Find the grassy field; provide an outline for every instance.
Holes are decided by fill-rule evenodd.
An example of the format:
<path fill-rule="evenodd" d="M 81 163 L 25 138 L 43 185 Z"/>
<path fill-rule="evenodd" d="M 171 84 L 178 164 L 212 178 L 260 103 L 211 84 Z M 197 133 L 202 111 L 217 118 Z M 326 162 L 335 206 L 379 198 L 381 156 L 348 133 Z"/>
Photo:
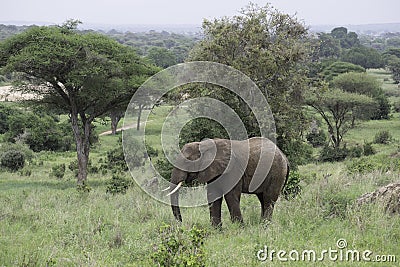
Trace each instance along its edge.
<path fill-rule="evenodd" d="M 194 250 L 186 249 L 199 256 L 192 259 L 209 266 L 400 266 L 400 216 L 385 214 L 380 204 L 358 207 L 353 202 L 358 196 L 394 181 L 399 181 L 399 166 L 390 165 L 386 168 L 381 168 L 386 162 L 397 159 L 391 156 L 399 152 L 400 138 L 400 114 L 394 114 L 390 120 L 364 122 L 350 132 L 345 138 L 349 144 L 371 142 L 376 132 L 383 130 L 389 130 L 394 139 L 388 145 L 373 145 L 378 154 L 358 160 L 368 162 L 377 162 L 378 167 L 355 173 L 351 171 L 357 160 L 350 159 L 337 163 L 316 163 L 300 166 L 302 194 L 293 200 L 280 199 L 276 205 L 272 223 L 260 222 L 260 204 L 254 195 L 243 195 L 242 210 L 245 223 L 241 225 L 230 223 L 228 208 L 223 204 L 223 225 L 221 229 L 213 229 L 209 223 L 208 207 L 182 209 L 183 223 L 179 225 L 173 217 L 170 207 L 151 198 L 136 185 L 131 186 L 125 194 L 108 195 L 105 188 L 113 173 L 89 175 L 89 185 L 92 189 L 88 194 L 76 191 L 73 172 L 67 170 L 64 178 L 60 180 L 50 176 L 52 166 L 62 163 L 67 164 L 75 159 L 75 152 L 56 153 L 44 152 L 38 154 L 26 168 L 31 170 L 31 176 L 26 176 L 20 173 L 0 172 L 0 266 L 159 266 L 154 260 L 166 242 L 188 244 L 194 229 L 201 229 L 200 245 Z M 118 144 L 120 135 L 114 136 L 101 136 L 99 144 L 92 149 L 91 156 L 92 164 L 99 165 L 107 152 Z M 347 250 L 372 251 L 369 257 L 395 255 L 397 262 L 383 262 L 345 261 Z M 169 110 L 160 110 L 158 114 L 149 116 L 150 144 L 156 146 L 160 117 Z M 389 80 L 385 80 L 387 73 L 376 70 L 370 73 L 382 79 L 385 90 L 396 90 Z M 316 251 L 316 261 L 301 260 L 302 251 Z M 299 254 L 299 260 L 279 261 L 277 254 L 280 249 L 288 253 L 283 258 L 296 257 L 296 250 Z M 338 250 L 331 261 L 325 252 L 325 261 L 318 262 L 324 250 Z M 336 242 L 345 238 L 347 246 L 339 249 Z M 99 132 L 108 130 L 109 125 L 99 125 L 95 130 Z M 273 259 L 259 260 L 266 256 L 266 246 Z M 185 247 L 181 247 L 181 253 L 185 254 Z M 134 175 L 142 175 L 140 170 Z"/>

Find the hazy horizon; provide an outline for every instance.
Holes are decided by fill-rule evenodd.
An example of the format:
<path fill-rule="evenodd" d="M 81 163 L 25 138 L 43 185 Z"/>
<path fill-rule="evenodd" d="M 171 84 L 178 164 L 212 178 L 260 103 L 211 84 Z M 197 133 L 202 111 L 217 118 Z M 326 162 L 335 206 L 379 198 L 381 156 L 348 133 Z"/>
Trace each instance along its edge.
<path fill-rule="evenodd" d="M 0 22 L 31 22 L 51 24 L 59 24 L 68 19 L 78 19 L 87 24 L 120 25 L 201 25 L 203 19 L 210 19 L 236 15 L 243 8 L 250 2 L 246 0 L 216 1 L 205 0 L 201 2 L 178 0 L 163 1 L 159 0 L 135 1 L 126 0 L 100 1 L 89 0 L 83 1 L 73 0 L 55 3 L 54 0 L 16 0 L 3 3 L 0 18 Z M 283 12 L 297 17 L 307 25 L 358 25 L 371 24 L 400 23 L 400 17 L 398 11 L 400 7 L 400 0 L 367 1 L 357 0 L 350 1 L 340 0 L 328 0 L 324 1 L 316 0 L 291 1 L 287 0 L 271 0 L 267 1 L 253 0 L 252 2 L 262 7 L 269 2 L 274 7 Z"/>

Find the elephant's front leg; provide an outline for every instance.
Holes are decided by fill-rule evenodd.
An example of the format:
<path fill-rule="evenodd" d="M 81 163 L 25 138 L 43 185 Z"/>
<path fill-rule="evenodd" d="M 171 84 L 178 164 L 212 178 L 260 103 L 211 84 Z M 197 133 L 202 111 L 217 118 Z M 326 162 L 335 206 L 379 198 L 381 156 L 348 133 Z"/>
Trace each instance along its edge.
<path fill-rule="evenodd" d="M 232 222 L 238 222 L 243 223 L 243 220 L 240 208 L 240 201 L 242 184 L 241 180 L 233 189 L 224 196 L 226 202 L 230 213 Z"/>
<path fill-rule="evenodd" d="M 213 202 L 209 203 L 210 217 L 211 223 L 214 227 L 218 227 L 222 226 L 221 219 L 221 214 L 222 198 L 219 198 Z"/>
<path fill-rule="evenodd" d="M 220 188 L 221 187 L 215 186 L 215 184 L 211 187 L 208 183 L 207 188 L 207 199 L 209 204 L 210 216 L 211 223 L 214 227 L 218 227 L 222 226 L 221 219 L 221 212 L 222 200 L 223 194 Z"/>

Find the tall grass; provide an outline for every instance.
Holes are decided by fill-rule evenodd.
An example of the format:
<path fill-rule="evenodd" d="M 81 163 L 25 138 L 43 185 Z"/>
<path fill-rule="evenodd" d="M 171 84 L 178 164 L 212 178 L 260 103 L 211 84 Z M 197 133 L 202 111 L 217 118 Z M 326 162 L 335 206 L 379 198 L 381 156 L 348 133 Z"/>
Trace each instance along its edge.
<path fill-rule="evenodd" d="M 260 221 L 260 205 L 255 195 L 243 195 L 241 205 L 244 221 L 243 225 L 230 223 L 228 208 L 223 204 L 223 225 L 220 230 L 210 227 L 208 207 L 188 208 L 182 210 L 183 224 L 178 224 L 173 217 L 170 207 L 153 199 L 142 191 L 137 185 L 131 186 L 125 194 L 106 194 L 107 182 L 111 179 L 112 173 L 103 174 L 99 173 L 89 174 L 89 184 L 92 189 L 89 193 L 79 193 L 76 189 L 74 173 L 67 169 L 64 178 L 58 179 L 50 175 L 52 166 L 64 163 L 68 165 L 75 157 L 75 152 L 43 152 L 36 155 L 26 168 L 32 170 L 29 177 L 24 171 L 12 173 L 0 170 L 0 266 L 158 266 L 152 257 L 163 241 L 159 229 L 167 224 L 176 229 L 192 229 L 194 225 L 206 232 L 203 248 L 206 266 L 365 266 L 398 266 L 400 259 L 400 215 L 386 215 L 381 204 L 373 204 L 361 207 L 355 205 L 356 198 L 364 193 L 373 191 L 380 186 L 399 180 L 399 171 L 374 169 L 362 174 L 349 172 L 350 159 L 339 163 L 316 163 L 300 166 L 302 192 L 300 196 L 290 201 L 281 199 L 276 203 L 272 223 Z M 337 249 L 336 242 L 341 238 L 347 240 L 347 249 L 371 250 L 373 255 L 382 254 L 396 255 L 397 263 L 372 263 L 331 261 L 327 258 L 322 262 L 296 261 L 281 262 L 276 257 L 263 263 L 257 257 L 257 253 L 266 246 L 271 250 L 300 251 L 313 249 L 320 252 L 325 249 Z M 381 160 L 399 151 L 400 131 L 400 114 L 395 114 L 391 120 L 365 122 L 349 132 L 345 138 L 350 145 L 372 141 L 376 133 L 381 130 L 389 130 L 394 140 L 387 145 L 373 145 L 378 152 L 377 159 Z M 121 135 L 102 136 L 99 143 L 91 151 L 91 164 L 98 165 L 106 157 L 107 151 L 115 147 Z M 152 133 L 146 140 L 158 150 L 159 136 L 162 119 L 169 111 L 167 107 L 162 107 L 156 115 L 151 115 L 147 134 Z M 108 130 L 108 126 L 101 125 L 96 130 Z M 140 170 L 134 175 L 142 175 Z"/>

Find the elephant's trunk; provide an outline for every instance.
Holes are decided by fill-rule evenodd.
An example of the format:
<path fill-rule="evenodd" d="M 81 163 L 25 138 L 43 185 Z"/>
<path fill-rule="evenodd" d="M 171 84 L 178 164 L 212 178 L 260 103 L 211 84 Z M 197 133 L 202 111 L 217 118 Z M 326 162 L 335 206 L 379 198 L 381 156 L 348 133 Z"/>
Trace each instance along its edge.
<path fill-rule="evenodd" d="M 173 213 L 174 216 L 178 221 L 182 222 L 182 219 L 179 206 L 179 190 L 172 194 L 171 195 L 171 206 Z"/>
<path fill-rule="evenodd" d="M 171 187 L 170 198 L 171 202 L 171 206 L 173 213 L 174 217 L 179 221 L 182 222 L 182 219 L 179 206 L 179 190 L 183 182 L 187 180 L 188 173 L 177 168 L 172 169 L 171 178 L 171 183 L 173 184 Z"/>

